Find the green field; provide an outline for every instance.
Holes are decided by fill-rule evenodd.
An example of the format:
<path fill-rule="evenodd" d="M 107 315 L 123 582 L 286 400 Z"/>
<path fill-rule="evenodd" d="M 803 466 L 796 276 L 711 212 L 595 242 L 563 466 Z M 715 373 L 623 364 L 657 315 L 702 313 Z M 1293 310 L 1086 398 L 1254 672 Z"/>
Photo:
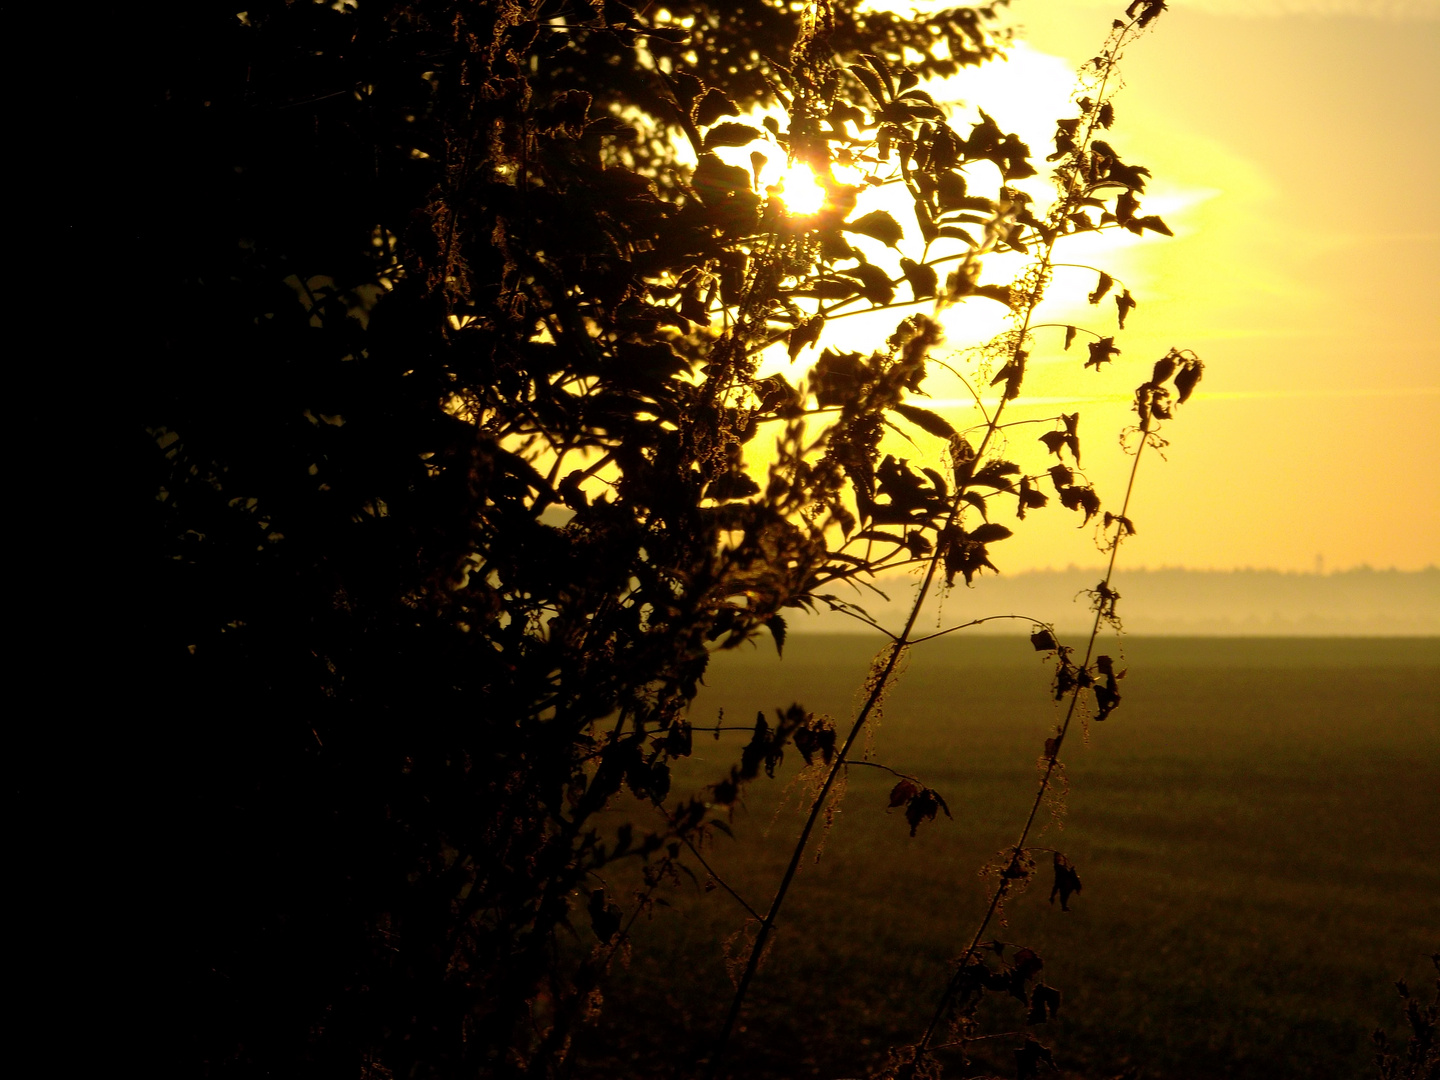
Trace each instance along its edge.
<path fill-rule="evenodd" d="M 1010 909 L 998 937 L 1034 947 L 1046 961 L 1044 979 L 1066 995 L 1059 1019 L 1038 1029 L 1067 1072 L 1105 1078 L 1137 1066 L 1146 1078 L 1370 1076 L 1369 1033 L 1378 1023 L 1397 1030 L 1395 977 L 1423 986 L 1440 927 L 1440 639 L 1156 639 L 1126 639 L 1123 708 L 1068 747 L 1066 815 L 1031 843 L 1065 851 L 1085 883 L 1068 914 L 1048 904 L 1049 870 Z M 935 641 L 914 651 L 875 734 L 873 758 L 935 785 L 954 811 L 910 837 L 902 815 L 884 810 L 893 777 L 856 767 L 820 859 L 802 870 L 756 987 L 727 1071 L 746 1077 L 860 1077 L 893 1044 L 914 1041 L 984 908 L 985 885 L 976 872 L 1015 837 L 1033 795 L 1037 756 L 1055 718 L 1044 661 L 1020 638 Z M 636 925 L 630 967 L 616 971 L 602 1020 L 577 1043 L 576 1076 L 678 1076 L 708 1046 L 729 998 L 722 944 L 745 920 L 733 898 L 688 882 L 665 894 L 672 908 Z M 877 638 L 817 637 L 792 639 L 781 663 L 768 646 L 719 656 L 692 716 L 698 726 L 723 711 L 731 724 L 796 700 L 845 724 Z M 739 842 L 720 841 L 707 854 L 720 875 L 756 908 L 766 905 L 799 824 L 799 755 L 790 753 L 774 781 L 757 780 L 733 823 Z M 675 786 L 677 796 L 723 774 L 744 737 L 697 738 L 694 758 Z M 987 1018 L 993 1031 L 1015 1031 L 1023 1017 L 1002 1004 Z M 611 890 L 628 887 L 618 871 Z"/>

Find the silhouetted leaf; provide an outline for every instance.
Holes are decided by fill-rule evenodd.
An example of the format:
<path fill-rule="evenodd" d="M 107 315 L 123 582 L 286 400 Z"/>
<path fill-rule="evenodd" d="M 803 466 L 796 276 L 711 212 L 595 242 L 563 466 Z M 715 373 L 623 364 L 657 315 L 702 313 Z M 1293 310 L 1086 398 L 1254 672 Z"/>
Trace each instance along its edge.
<path fill-rule="evenodd" d="M 1178 393 L 1178 403 L 1185 403 L 1191 395 L 1195 387 L 1201 379 L 1203 374 L 1203 365 L 1198 359 L 1191 359 L 1186 361 L 1179 373 L 1174 377 L 1174 385 Z"/>
<path fill-rule="evenodd" d="M 1173 232 L 1160 217 L 1152 215 L 1133 218 L 1127 223 L 1127 228 L 1138 235 L 1146 229 L 1160 233 L 1166 236 L 1173 236 Z"/>
<path fill-rule="evenodd" d="M 789 331 L 787 349 L 789 357 L 793 362 L 805 347 L 814 345 L 818 340 L 823 329 L 825 318 L 822 314 L 816 314 L 798 326 Z"/>
<path fill-rule="evenodd" d="M 787 633 L 786 621 L 781 615 L 775 614 L 766 620 L 765 625 L 770 631 L 774 640 L 778 655 L 782 655 Z"/>
<path fill-rule="evenodd" d="M 842 225 L 843 229 L 869 236 L 880 241 L 890 247 L 895 247 L 903 237 L 903 230 L 893 216 L 887 212 L 878 210 L 868 213 L 860 218 Z"/>
<path fill-rule="evenodd" d="M 984 523 L 969 533 L 970 538 L 978 542 L 986 544 L 1005 539 L 1013 535 L 1012 531 L 1005 526 L 993 523 Z"/>
<path fill-rule="evenodd" d="M 1114 284 L 1114 280 L 1109 274 L 1100 271 L 1097 287 L 1086 297 L 1091 305 L 1097 305 L 1100 301 L 1109 291 Z"/>
<path fill-rule="evenodd" d="M 1089 358 L 1084 364 L 1085 368 L 1094 367 L 1098 370 L 1103 364 L 1112 360 L 1115 355 L 1119 355 L 1121 351 L 1115 344 L 1113 337 L 1104 337 L 1088 344 Z"/>
<path fill-rule="evenodd" d="M 874 71 L 864 65 L 848 65 L 849 69 L 862 83 L 878 105 L 883 105 L 886 99 L 880 79 Z"/>
<path fill-rule="evenodd" d="M 741 147 L 763 137 L 759 130 L 748 125 L 735 122 L 727 122 L 712 127 L 704 136 L 704 147 L 707 151 L 719 147 Z"/>
<path fill-rule="evenodd" d="M 848 275 L 857 278 L 862 282 L 861 295 L 876 305 L 883 305 L 891 303 L 895 296 L 894 288 L 887 274 L 882 268 L 863 261 L 857 266 L 844 272 Z"/>
<path fill-rule="evenodd" d="M 1044 1023 L 1056 1016 L 1061 1002 L 1061 995 L 1059 990 L 1042 983 L 1035 988 L 1031 996 L 1030 1010 L 1025 1023 L 1030 1024 Z"/>
<path fill-rule="evenodd" d="M 1051 431 L 1042 434 L 1039 439 L 1045 446 L 1048 452 L 1056 454 L 1058 456 L 1066 441 L 1066 436 L 1064 432 L 1058 431 Z"/>
<path fill-rule="evenodd" d="M 907 779 L 901 779 L 892 789 L 889 796 L 889 807 L 894 808 L 908 803 L 921 789 L 918 785 Z"/>
<path fill-rule="evenodd" d="M 930 434 L 947 439 L 956 436 L 954 428 L 941 416 L 929 410 L 901 403 L 893 407 L 896 412 Z"/>
<path fill-rule="evenodd" d="M 1122 330 L 1125 326 L 1125 322 L 1129 312 L 1138 305 L 1127 288 L 1122 293 L 1115 298 L 1118 312 L 1118 325 Z"/>
<path fill-rule="evenodd" d="M 911 287 L 914 299 L 918 300 L 935 296 L 938 286 L 938 274 L 934 267 L 917 263 L 907 258 L 901 258 L 900 267 Z"/>
<path fill-rule="evenodd" d="M 1005 385 L 1003 399 L 1009 401 L 1018 397 L 1025 370 L 1024 363 L 1024 353 L 1019 353 L 1016 357 L 1007 362 L 991 380 L 991 387 L 1004 381 Z"/>
<path fill-rule="evenodd" d="M 970 290 L 971 294 L 988 298 L 1001 303 L 1009 307 L 1013 306 L 1013 299 L 1011 287 L 1007 285 L 977 285 Z"/>
<path fill-rule="evenodd" d="M 1068 902 L 1071 895 L 1081 892 L 1081 882 L 1073 865 L 1066 856 L 1057 851 L 1054 855 L 1054 882 L 1050 896 L 1050 903 L 1054 903 L 1056 896 L 1060 898 L 1062 911 L 1069 911 Z M 1058 1005 L 1058 995 L 1055 1003 Z"/>
<path fill-rule="evenodd" d="M 717 88 L 712 87 L 706 91 L 704 95 L 692 108 L 692 115 L 695 123 L 701 127 L 707 127 L 713 124 L 722 116 L 742 116 L 739 106 L 723 92 Z"/>
<path fill-rule="evenodd" d="M 1017 517 L 1023 520 L 1029 509 L 1040 508 L 1044 507 L 1048 501 L 1048 497 L 1034 487 L 1029 477 L 1022 477 L 1018 496 Z"/>

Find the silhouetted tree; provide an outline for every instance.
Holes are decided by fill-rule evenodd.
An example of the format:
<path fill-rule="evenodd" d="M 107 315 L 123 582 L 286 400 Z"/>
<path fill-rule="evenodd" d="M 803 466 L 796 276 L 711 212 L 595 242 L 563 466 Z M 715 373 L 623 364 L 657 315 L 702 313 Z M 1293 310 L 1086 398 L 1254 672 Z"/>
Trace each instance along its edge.
<path fill-rule="evenodd" d="M 620 910 L 591 877 L 615 858 L 644 858 L 652 885 L 797 730 L 812 750 L 826 738 L 797 706 L 758 720 L 741 760 L 700 797 L 668 799 L 669 762 L 690 752 L 689 705 L 711 652 L 767 631 L 783 646 L 785 607 L 814 604 L 830 582 L 930 558 L 969 581 L 1008 528 L 960 525 L 962 509 L 1006 493 L 1031 508 L 1046 501 L 1014 465 L 980 455 L 938 415 L 911 405 L 939 328 L 912 315 L 872 354 L 826 350 L 807 382 L 756 376 L 760 351 L 779 341 L 797 357 L 839 307 L 897 305 L 897 285 L 919 300 L 1015 302 L 1008 287 L 976 284 L 977 257 L 1105 224 L 1137 230 L 1142 175 L 1108 151 L 1085 159 L 1109 221 L 1037 219 L 1009 182 L 1034 173 L 1027 147 L 986 118 L 962 135 L 916 83 L 994 54 L 994 6 L 910 18 L 838 4 L 674 3 L 637 11 L 617 2 L 254 2 L 246 11 L 184 5 L 153 12 L 125 142 L 127 292 L 139 458 L 121 458 L 142 501 L 142 677 L 160 758 L 136 779 L 152 791 L 150 904 L 162 905 L 181 1013 L 169 1021 L 190 1065 L 212 1075 L 456 1076 L 549 1073 L 559 1065 L 622 931 Z M 847 163 L 889 170 L 911 191 L 926 251 L 894 281 L 845 240 L 846 230 L 896 244 L 904 230 L 888 213 L 852 217 L 857 195 L 832 170 Z M 757 140 L 813 170 L 828 196 L 816 214 L 797 215 L 713 151 Z M 953 475 L 917 471 L 878 452 L 891 423 L 949 441 Z M 667 824 L 604 842 L 592 819 L 622 786 L 662 807 Z M 743 447 L 761 433 L 779 446 L 766 476 L 748 475 Z M 1069 473 L 1055 484 L 1064 504 L 1090 519 L 1095 493 Z M 1002 370 L 1010 398 L 1023 378 L 1023 351 Z M 863 558 L 835 545 L 866 536 Z M 1080 149 L 1062 127 L 1057 157 Z M 991 195 L 966 189 L 986 169 Z M 577 920 L 598 943 L 574 945 Z M 825 413 L 823 441 L 805 422 Z"/>

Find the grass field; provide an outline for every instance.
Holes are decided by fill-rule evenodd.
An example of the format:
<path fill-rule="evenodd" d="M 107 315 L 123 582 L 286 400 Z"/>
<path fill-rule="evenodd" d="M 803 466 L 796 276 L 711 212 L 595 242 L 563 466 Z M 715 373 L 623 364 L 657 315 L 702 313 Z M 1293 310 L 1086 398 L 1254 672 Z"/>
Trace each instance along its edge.
<path fill-rule="evenodd" d="M 1034 947 L 1045 960 L 1044 979 L 1066 995 L 1059 1019 L 1038 1029 L 1067 1073 L 1108 1078 L 1132 1067 L 1148 1078 L 1318 1078 L 1370 1076 L 1370 1030 L 1397 1026 L 1395 977 L 1424 986 L 1429 953 L 1440 948 L 1440 647 L 1438 639 L 1126 639 L 1124 705 L 1085 740 L 1067 744 L 1068 812 L 1031 842 L 1065 851 L 1085 883 L 1068 914 L 1047 903 L 1049 870 L 1010 908 L 1000 938 Z M 873 759 L 922 777 L 943 793 L 955 817 L 925 825 L 913 840 L 901 814 L 884 810 L 892 776 L 856 767 L 819 862 L 808 862 L 793 890 L 730 1059 L 732 1075 L 752 1077 L 860 1077 L 891 1045 L 915 1040 L 983 910 L 986 884 L 976 872 L 1015 837 L 1034 791 L 1037 756 L 1055 718 L 1045 665 L 1022 638 L 937 641 L 914 651 L 874 738 Z M 602 1020 L 577 1043 L 577 1077 L 668 1076 L 707 1048 L 731 993 L 722 951 L 745 917 L 733 898 L 688 883 L 665 894 L 672 908 L 636 925 L 629 968 L 617 971 Z M 846 725 L 876 638 L 816 637 L 791 640 L 782 663 L 768 647 L 719 656 L 692 716 L 698 726 L 723 711 L 731 724 L 795 700 Z M 721 841 L 707 854 L 718 873 L 756 908 L 765 907 L 799 826 L 800 758 L 791 752 L 774 781 L 758 780 L 734 820 L 738 842 Z M 737 756 L 741 737 L 702 738 L 675 794 L 718 778 Z M 1017 1030 L 1023 1017 L 1001 1005 L 988 1018 L 994 1032 Z M 989 1066 L 1008 1076 L 1004 1039 Z"/>

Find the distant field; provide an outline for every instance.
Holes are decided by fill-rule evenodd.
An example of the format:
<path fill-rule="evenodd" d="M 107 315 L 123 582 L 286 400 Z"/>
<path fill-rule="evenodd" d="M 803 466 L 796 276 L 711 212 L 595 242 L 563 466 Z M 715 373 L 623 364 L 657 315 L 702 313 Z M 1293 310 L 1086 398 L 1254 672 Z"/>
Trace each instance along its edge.
<path fill-rule="evenodd" d="M 1066 994 L 1059 1020 L 1038 1029 L 1068 1072 L 1107 1078 L 1133 1066 L 1148 1078 L 1327 1078 L 1371 1075 L 1369 1033 L 1379 1023 L 1397 1030 L 1395 977 L 1423 986 L 1428 953 L 1440 948 L 1440 639 L 1126 639 L 1125 705 L 1068 750 L 1068 815 L 1032 843 L 1066 851 L 1085 883 L 1069 914 L 1048 905 L 1049 871 L 1011 908 L 1002 939 L 1032 945 L 1046 961 L 1044 978 Z M 942 792 L 954 812 L 909 838 L 904 818 L 883 808 L 893 777 L 857 767 L 820 859 L 801 872 L 730 1061 L 736 1077 L 860 1076 L 892 1044 L 913 1041 L 984 907 L 979 868 L 1015 838 L 1033 792 L 1036 759 L 1054 718 L 1044 665 L 1023 639 L 991 638 L 939 641 L 915 650 L 875 737 L 874 759 L 925 778 Z M 632 961 L 611 987 L 605 1018 L 578 1043 L 577 1077 L 667 1076 L 715 1032 L 729 994 L 721 943 L 741 926 L 744 914 L 726 893 L 688 884 L 666 895 L 675 908 L 637 926 Z M 729 723 L 796 701 L 845 723 L 876 638 L 832 637 L 792 639 L 780 664 L 770 648 L 719 657 L 694 712 L 697 725 L 724 709 Z M 799 824 L 798 755 L 791 753 L 774 781 L 757 781 L 734 823 L 739 840 L 706 853 L 722 876 L 757 908 L 764 907 Z M 696 755 L 676 794 L 720 776 L 741 742 L 696 739 Z M 1001 1007 L 991 1030 L 1014 1031 L 1021 1018 Z"/>

